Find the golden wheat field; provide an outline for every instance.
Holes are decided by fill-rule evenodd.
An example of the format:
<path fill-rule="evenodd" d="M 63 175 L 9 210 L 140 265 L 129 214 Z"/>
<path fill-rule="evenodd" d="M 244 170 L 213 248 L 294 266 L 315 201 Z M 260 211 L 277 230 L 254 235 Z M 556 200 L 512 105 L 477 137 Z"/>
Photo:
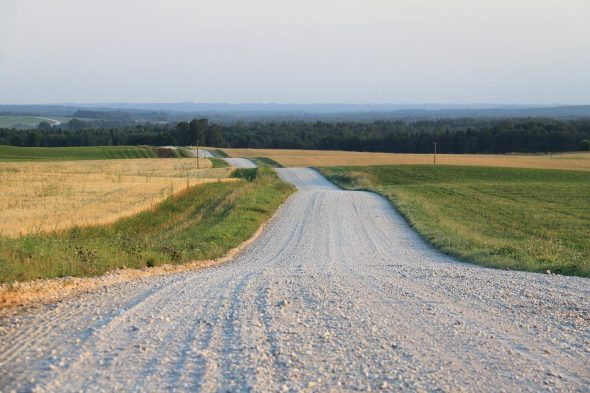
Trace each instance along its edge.
<path fill-rule="evenodd" d="M 367 165 L 423 164 L 433 164 L 433 154 L 413 154 L 379 153 L 336 151 L 298 150 L 278 149 L 223 149 L 230 157 L 268 157 L 287 167 L 314 166 L 331 166 L 350 165 L 354 166 Z M 444 165 L 460 165 L 510 167 L 579 170 L 590 171 L 590 153 L 562 153 L 558 154 L 529 155 L 521 154 L 489 155 L 437 154 L 437 164 Z"/>
<path fill-rule="evenodd" d="M 189 186 L 201 183 L 216 181 L 233 181 L 228 178 L 231 168 L 211 168 L 211 162 L 205 159 L 199 160 L 201 170 L 197 170 L 197 159 L 125 159 L 119 160 L 74 161 L 38 163 L 0 163 L 0 236 L 15 237 L 36 232 L 44 232 L 63 229 L 75 226 L 84 226 L 109 223 L 123 217 L 132 215 L 146 209 Z"/>

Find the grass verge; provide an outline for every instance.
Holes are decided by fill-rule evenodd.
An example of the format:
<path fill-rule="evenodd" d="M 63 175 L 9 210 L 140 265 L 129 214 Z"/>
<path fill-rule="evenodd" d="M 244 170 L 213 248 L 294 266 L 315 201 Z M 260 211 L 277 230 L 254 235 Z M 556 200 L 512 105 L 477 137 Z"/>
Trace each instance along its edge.
<path fill-rule="evenodd" d="M 262 223 L 269 219 L 278 207 L 293 191 L 292 187 L 283 183 L 270 169 L 260 169 L 252 179 L 228 183 L 212 183 L 189 188 L 184 192 L 169 198 L 153 209 L 116 222 L 112 225 L 78 228 L 46 235 L 30 235 L 14 239 L 0 238 L 0 282 L 26 281 L 39 278 L 95 276 L 123 266 L 131 268 L 150 267 L 165 264 L 179 264 L 187 261 L 217 258 L 251 237 Z"/>
<path fill-rule="evenodd" d="M 214 168 L 225 168 L 229 167 L 229 164 L 222 159 L 220 158 L 208 158 L 209 161 L 211 161 L 213 169 Z"/>
<path fill-rule="evenodd" d="M 541 272 L 548 270 L 562 274 L 590 277 L 590 176 L 590 172 L 450 166 L 376 166 L 372 167 L 325 167 L 320 170 L 329 179 L 345 189 L 370 190 L 381 194 L 389 199 L 424 238 L 440 250 L 463 260 L 492 267 Z"/>
<path fill-rule="evenodd" d="M 273 159 L 266 157 L 255 157 L 251 159 L 260 167 L 264 166 L 274 168 L 283 168 L 285 167 Z"/>
<path fill-rule="evenodd" d="M 226 158 L 230 157 L 224 150 L 220 149 L 208 149 L 214 156 L 222 158 Z"/>

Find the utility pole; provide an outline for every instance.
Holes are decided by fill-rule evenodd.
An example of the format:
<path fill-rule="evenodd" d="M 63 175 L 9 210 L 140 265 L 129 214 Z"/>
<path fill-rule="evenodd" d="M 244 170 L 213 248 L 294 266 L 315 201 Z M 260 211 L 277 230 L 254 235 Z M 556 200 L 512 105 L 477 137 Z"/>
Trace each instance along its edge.
<path fill-rule="evenodd" d="M 437 149 L 437 142 L 435 141 L 432 142 L 434 146 L 434 165 L 436 165 L 436 161 Z"/>
<path fill-rule="evenodd" d="M 196 142 L 197 152 L 197 167 L 198 171 L 200 169 L 199 158 L 200 158 L 199 155 L 199 141 L 197 138 Z"/>

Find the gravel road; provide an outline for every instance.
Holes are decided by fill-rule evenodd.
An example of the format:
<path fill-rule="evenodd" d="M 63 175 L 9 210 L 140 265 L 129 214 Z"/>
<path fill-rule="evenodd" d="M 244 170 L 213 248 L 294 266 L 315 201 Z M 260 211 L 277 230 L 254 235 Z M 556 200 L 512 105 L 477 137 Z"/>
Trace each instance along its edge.
<path fill-rule="evenodd" d="M 255 168 L 257 167 L 255 163 L 248 159 L 242 158 L 223 158 L 224 162 L 225 161 L 231 166 L 238 168 Z"/>
<path fill-rule="evenodd" d="M 145 279 L 105 289 L 53 305 L 43 306 L 0 321 L 0 384 L 2 391 L 165 391 L 339 391 L 397 390 L 418 391 L 590 391 L 590 279 L 487 269 L 456 262 L 426 246 L 384 199 L 372 193 L 340 191 L 311 169 L 279 169 L 280 176 L 301 189 L 290 198 L 256 241 L 232 262 L 222 266 L 170 276 Z"/>
<path fill-rule="evenodd" d="M 197 157 L 197 151 L 198 153 L 198 157 L 201 158 L 215 158 L 215 154 L 214 156 L 210 151 L 202 149 L 190 149 L 189 152 L 194 156 L 192 157 Z"/>

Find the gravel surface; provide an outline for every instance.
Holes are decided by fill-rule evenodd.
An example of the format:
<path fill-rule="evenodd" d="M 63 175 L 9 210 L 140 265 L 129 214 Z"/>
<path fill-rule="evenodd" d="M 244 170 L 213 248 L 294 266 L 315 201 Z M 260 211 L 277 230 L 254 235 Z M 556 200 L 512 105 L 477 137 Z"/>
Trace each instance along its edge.
<path fill-rule="evenodd" d="M 146 278 L 26 312 L 0 321 L 0 386 L 3 391 L 274 391 L 454 391 L 590 391 L 590 279 L 487 269 L 457 262 L 429 248 L 382 197 L 369 193 L 338 190 L 312 169 L 279 169 L 280 176 L 300 188 L 280 210 L 263 234 L 230 264 L 171 276 Z"/>
<path fill-rule="evenodd" d="M 215 158 L 215 154 L 214 156 L 210 151 L 202 149 L 190 149 L 189 152 L 194 156 L 192 157 L 207 158 Z M 198 156 L 197 154 L 198 152 Z"/>
<path fill-rule="evenodd" d="M 255 163 L 248 159 L 242 158 L 223 158 L 224 162 L 225 161 L 231 166 L 238 168 L 255 168 L 257 167 Z"/>

